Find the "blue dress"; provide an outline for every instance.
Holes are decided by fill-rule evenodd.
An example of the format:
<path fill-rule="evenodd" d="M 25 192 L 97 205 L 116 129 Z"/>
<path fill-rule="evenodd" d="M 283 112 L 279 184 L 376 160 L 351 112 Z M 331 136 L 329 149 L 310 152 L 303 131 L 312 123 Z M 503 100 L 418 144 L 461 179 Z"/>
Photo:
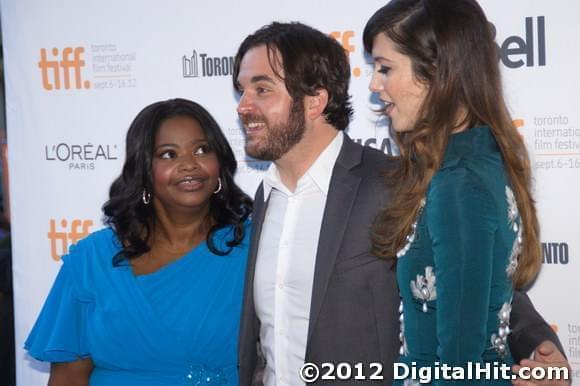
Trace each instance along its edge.
<path fill-rule="evenodd" d="M 468 380 L 464 384 L 512 384 L 507 380 L 501 380 L 501 365 L 511 366 L 513 362 L 507 343 L 513 287 L 511 277 L 515 270 L 521 245 L 521 223 L 516 202 L 506 174 L 500 150 L 489 127 L 476 127 L 451 136 L 441 168 L 434 176 L 428 188 L 423 207 L 407 245 L 398 253 L 397 278 L 402 300 L 401 307 L 401 356 L 398 361 L 410 365 L 414 362 L 417 369 L 421 367 L 430 368 L 434 377 L 437 364 L 458 368 L 456 376 L 468 376 L 470 366 L 473 376 L 477 368 L 490 367 L 490 379 Z M 443 380 L 432 379 L 432 384 L 447 383 Z M 405 381 L 406 385 L 417 383 L 416 379 Z M 405 375 L 402 366 L 399 375 Z"/>
<path fill-rule="evenodd" d="M 113 229 L 108 228 L 95 232 L 71 248 L 69 254 L 63 257 L 63 264 L 44 306 L 25 344 L 30 355 L 41 361 L 64 362 L 90 357 L 95 365 L 90 378 L 90 386 L 119 386 L 238 385 L 237 350 L 243 286 L 248 252 L 250 225 L 246 223 L 245 239 L 226 256 L 211 254 L 205 241 L 179 259 L 150 274 L 135 276 L 129 264 L 113 268 L 111 259 L 121 248 Z M 213 238 L 217 247 L 224 251 L 226 241 L 231 240 L 233 227 L 226 227 L 217 231 Z"/>

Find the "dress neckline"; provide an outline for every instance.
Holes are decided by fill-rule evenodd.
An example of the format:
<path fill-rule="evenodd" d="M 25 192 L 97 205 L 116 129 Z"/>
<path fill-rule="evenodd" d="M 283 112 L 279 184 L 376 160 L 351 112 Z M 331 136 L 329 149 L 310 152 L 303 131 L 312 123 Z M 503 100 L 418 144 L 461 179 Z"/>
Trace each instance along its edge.
<path fill-rule="evenodd" d="M 204 239 L 183 255 L 172 261 L 162 266 L 158 269 L 154 271 L 149 273 L 139 274 L 135 274 L 133 270 L 131 265 L 129 265 L 130 271 L 133 276 L 138 280 L 146 280 L 150 278 L 169 273 L 181 268 L 189 259 L 194 257 L 194 255 L 198 255 L 207 249 L 207 243 L 205 239 Z"/>

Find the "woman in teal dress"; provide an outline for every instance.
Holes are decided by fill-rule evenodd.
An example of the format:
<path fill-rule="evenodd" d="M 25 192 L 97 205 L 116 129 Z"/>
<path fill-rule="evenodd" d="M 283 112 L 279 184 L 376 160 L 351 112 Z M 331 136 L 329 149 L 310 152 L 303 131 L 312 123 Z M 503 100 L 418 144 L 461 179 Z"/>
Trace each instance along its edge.
<path fill-rule="evenodd" d="M 49 385 L 131 386 L 218 385 L 237 385 L 237 346 L 244 275 L 248 250 L 249 220 L 252 202 L 233 181 L 236 165 L 234 154 L 218 125 L 208 112 L 197 103 L 181 98 L 152 104 L 141 111 L 130 126 L 126 141 L 126 158 L 121 175 L 112 183 L 109 200 L 103 208 L 108 228 L 95 232 L 71 248 L 70 253 L 63 257 L 63 264 L 39 317 L 25 344 L 30 355 L 40 360 L 51 362 Z"/>
<path fill-rule="evenodd" d="M 515 129 L 503 99 L 496 48 L 489 22 L 475 0 L 392 0 L 373 15 L 366 25 L 363 38 L 366 50 L 373 56 L 375 70 L 369 87 L 384 104 L 384 112 L 390 119 L 393 135 L 399 147 L 401 167 L 392 177 L 394 195 L 390 205 L 377 217 L 373 233 L 373 247 L 379 256 L 397 259 L 397 277 L 401 298 L 401 362 L 418 372 L 406 374 L 402 365 L 397 373 L 400 383 L 413 384 L 428 380 L 434 384 L 445 383 L 453 373 L 457 380 L 476 373 L 477 368 L 490 368 L 489 378 L 465 380 L 466 384 L 511 384 L 509 378 L 502 378 L 502 363 L 506 373 L 513 362 L 507 343 L 511 302 L 514 288 L 521 288 L 533 279 L 540 267 L 539 228 L 530 188 L 530 166 L 523 140 Z M 443 373 L 444 365 L 455 370 Z"/>

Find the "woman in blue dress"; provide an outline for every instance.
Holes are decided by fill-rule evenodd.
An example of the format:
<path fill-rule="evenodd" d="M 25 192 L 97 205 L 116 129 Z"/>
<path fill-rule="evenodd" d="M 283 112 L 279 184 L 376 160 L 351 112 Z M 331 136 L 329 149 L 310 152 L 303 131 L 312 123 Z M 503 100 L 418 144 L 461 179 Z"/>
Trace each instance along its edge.
<path fill-rule="evenodd" d="M 40 360 L 51 362 L 49 385 L 131 386 L 218 385 L 237 385 L 237 346 L 244 274 L 247 260 L 251 199 L 233 182 L 237 164 L 232 150 L 217 123 L 205 109 L 197 103 L 181 98 L 151 104 L 139 113 L 129 128 L 126 140 L 126 158 L 121 175 L 111 185 L 109 198 L 103 208 L 108 228 L 95 232 L 71 248 L 70 253 L 63 257 L 63 264 L 39 317 L 25 344 L 29 354 Z"/>
<path fill-rule="evenodd" d="M 373 15 L 364 29 L 364 48 L 372 55 L 375 70 L 369 87 L 384 104 L 384 112 L 390 119 L 393 135 L 399 147 L 401 167 L 393 177 L 394 196 L 390 205 L 377 218 L 373 234 L 374 249 L 379 256 L 397 258 L 397 278 L 401 296 L 401 353 L 400 362 L 416 369 L 423 368 L 423 379 L 409 375 L 404 384 L 414 384 L 420 380 L 431 380 L 435 385 L 450 379 L 434 379 L 437 368 L 453 367 L 458 380 L 469 376 L 469 369 L 490 367 L 489 378 L 466 380 L 467 384 L 511 384 L 510 380 L 501 377 L 501 364 L 506 371 L 513 362 L 507 343 L 511 302 L 514 287 L 521 288 L 534 278 L 540 266 L 539 226 L 530 189 L 530 165 L 524 143 L 514 126 L 503 98 L 496 47 L 489 23 L 476 0 L 392 0 Z"/>

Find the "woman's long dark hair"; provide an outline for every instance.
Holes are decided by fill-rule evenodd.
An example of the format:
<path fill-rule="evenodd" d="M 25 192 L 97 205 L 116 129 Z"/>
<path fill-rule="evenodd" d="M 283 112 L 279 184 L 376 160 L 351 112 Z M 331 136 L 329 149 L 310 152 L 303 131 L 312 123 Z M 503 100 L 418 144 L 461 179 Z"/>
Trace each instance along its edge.
<path fill-rule="evenodd" d="M 144 108 L 131 123 L 126 138 L 126 156 L 121 175 L 111 184 L 108 201 L 103 206 L 105 222 L 114 229 L 123 248 L 113 259 L 113 265 L 118 265 L 123 261 L 138 257 L 150 250 L 149 241 L 153 225 L 156 221 L 156 214 L 153 205 L 144 205 L 142 198 L 144 189 L 153 195 L 152 165 L 155 137 L 163 121 L 174 117 L 188 117 L 198 122 L 206 135 L 209 147 L 217 156 L 220 167 L 221 191 L 210 198 L 210 215 L 214 223 L 206 238 L 209 249 L 214 253 L 220 255 L 227 255 L 233 247 L 241 243 L 245 235 L 244 224 L 252 211 L 252 200 L 234 183 L 234 176 L 238 165 L 233 152 L 218 124 L 206 109 L 197 103 L 184 99 L 172 99 L 154 103 Z M 218 250 L 213 240 L 214 233 L 219 229 L 229 225 L 234 227 L 233 238 L 227 242 L 228 250 Z"/>
<path fill-rule="evenodd" d="M 523 222 L 523 244 L 517 270 L 513 279 L 515 286 L 519 288 L 530 282 L 538 272 L 541 262 L 538 221 L 531 191 L 531 168 L 524 142 L 514 126 L 503 97 L 497 52 L 492 31 L 483 11 L 475 0 L 392 0 L 376 12 L 366 24 L 363 36 L 365 50 L 370 53 L 376 36 L 383 34 L 393 41 L 399 51 L 411 59 L 413 71 L 418 80 L 429 88 L 412 131 L 393 133 L 401 152 L 401 167 L 392 177 L 395 193 L 390 207 L 380 213 L 373 228 L 373 252 L 382 257 L 393 257 L 405 243 L 431 179 L 440 167 L 450 135 L 460 126 L 474 127 L 480 125 L 488 125 L 498 143 Z"/>

